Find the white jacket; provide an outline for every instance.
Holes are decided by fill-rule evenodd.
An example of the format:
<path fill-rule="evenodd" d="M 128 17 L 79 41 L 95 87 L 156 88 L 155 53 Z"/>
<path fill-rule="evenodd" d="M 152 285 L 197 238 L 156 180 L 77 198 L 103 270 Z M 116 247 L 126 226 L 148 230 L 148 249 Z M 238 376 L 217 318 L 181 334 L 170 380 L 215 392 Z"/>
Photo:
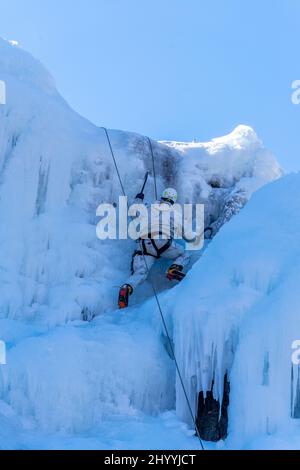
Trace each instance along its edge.
<path fill-rule="evenodd" d="M 148 238 L 150 233 L 152 239 L 157 239 L 161 238 L 166 239 L 182 238 L 183 234 L 182 218 L 182 214 L 181 207 L 176 204 L 173 206 L 167 202 L 163 202 L 157 201 L 156 203 L 151 205 L 151 206 L 148 210 L 148 216 L 149 224 L 141 225 L 141 238 Z"/>
<path fill-rule="evenodd" d="M 140 216 L 135 221 L 135 226 L 139 228 L 140 238 L 147 239 L 147 238 L 158 239 L 183 239 L 187 241 L 193 241 L 197 238 L 194 233 L 190 235 L 184 232 L 182 208 L 179 204 L 172 205 L 166 202 L 157 201 L 150 206 L 141 206 Z M 136 200 L 138 205 L 136 207 L 140 206 L 140 200 Z"/>

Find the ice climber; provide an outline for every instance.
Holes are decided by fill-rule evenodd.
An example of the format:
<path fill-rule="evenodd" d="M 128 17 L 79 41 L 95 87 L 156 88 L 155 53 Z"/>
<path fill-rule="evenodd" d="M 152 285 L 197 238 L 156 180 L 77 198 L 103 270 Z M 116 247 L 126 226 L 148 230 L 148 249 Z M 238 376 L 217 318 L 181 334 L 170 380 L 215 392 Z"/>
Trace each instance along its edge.
<path fill-rule="evenodd" d="M 120 288 L 118 304 L 120 309 L 126 308 L 129 302 L 129 298 L 137 286 L 146 280 L 150 270 L 157 259 L 162 257 L 173 261 L 166 274 L 167 279 L 181 281 L 184 277 L 183 269 L 189 261 L 189 256 L 185 251 L 184 247 L 174 240 L 175 234 L 187 241 L 192 241 L 185 238 L 181 216 L 176 218 L 175 214 L 178 195 L 176 190 L 172 188 L 168 188 L 163 193 L 160 199 L 151 207 L 147 208 L 147 220 L 145 224 L 140 223 L 140 238 L 138 241 L 138 249 L 134 252 L 132 262 L 132 274 L 124 285 Z M 139 193 L 136 197 L 136 202 L 142 203 L 144 200 L 144 193 Z M 170 212 L 169 217 L 161 217 L 165 212 Z M 151 232 L 149 233 L 148 219 L 151 220 Z M 171 223 L 166 223 L 167 219 Z"/>

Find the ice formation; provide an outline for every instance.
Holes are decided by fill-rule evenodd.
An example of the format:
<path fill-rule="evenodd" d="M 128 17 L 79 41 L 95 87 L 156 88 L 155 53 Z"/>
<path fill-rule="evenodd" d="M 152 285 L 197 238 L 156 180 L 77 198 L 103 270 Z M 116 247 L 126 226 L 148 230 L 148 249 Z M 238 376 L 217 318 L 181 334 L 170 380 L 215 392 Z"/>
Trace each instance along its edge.
<path fill-rule="evenodd" d="M 0 448 L 91 446 L 147 446 L 151 432 L 139 441 L 128 437 L 128 426 L 136 434 L 139 421 L 178 447 L 195 445 L 192 431 L 177 422 L 172 410 L 186 423 L 190 423 L 172 361 L 167 352 L 161 323 L 148 283 L 139 289 L 132 307 L 123 315 L 115 311 L 117 288 L 128 276 L 134 243 L 130 241 L 101 241 L 96 238 L 96 208 L 102 202 L 117 202 L 120 189 L 104 132 L 75 113 L 57 92 L 52 78 L 40 63 L 18 47 L 0 40 L 0 79 L 6 82 L 7 105 L 0 105 L 0 268 L 0 339 L 7 344 L 7 365 L 0 367 Z M 215 397 L 221 397 L 225 370 L 230 373 L 231 390 L 229 446 L 250 447 L 257 436 L 288 435 L 295 424 L 291 419 L 291 344 L 297 334 L 299 175 L 293 175 L 268 185 L 254 194 L 261 187 L 280 178 L 283 173 L 274 155 L 268 151 L 252 129 L 240 125 L 230 135 L 205 143 L 153 142 L 159 191 L 171 184 L 178 189 L 181 202 L 204 202 L 206 209 L 206 226 L 210 228 L 211 241 L 180 287 L 169 289 L 158 266 L 151 277 L 159 291 L 191 402 L 195 405 L 199 390 L 209 390 L 213 378 Z M 133 199 L 147 171 L 152 168 L 148 142 L 144 135 L 110 130 L 110 135 L 128 196 Z M 152 176 L 145 192 L 148 202 L 155 198 Z M 293 410 L 297 409 L 297 370 L 294 370 Z M 90 323 L 82 322 L 83 309 L 98 316 Z M 59 433 L 51 444 L 42 436 Z M 124 433 L 115 434 L 114 422 Z"/>

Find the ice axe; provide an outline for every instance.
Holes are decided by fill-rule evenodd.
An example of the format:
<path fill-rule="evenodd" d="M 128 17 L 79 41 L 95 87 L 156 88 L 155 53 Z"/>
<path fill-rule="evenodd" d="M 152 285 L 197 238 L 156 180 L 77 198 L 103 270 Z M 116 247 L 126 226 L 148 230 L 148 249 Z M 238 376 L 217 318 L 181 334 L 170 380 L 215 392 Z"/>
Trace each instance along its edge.
<path fill-rule="evenodd" d="M 147 171 L 145 175 L 144 182 L 142 187 L 140 193 L 137 194 L 136 199 L 144 200 L 144 190 L 148 180 L 149 175 L 149 171 Z"/>

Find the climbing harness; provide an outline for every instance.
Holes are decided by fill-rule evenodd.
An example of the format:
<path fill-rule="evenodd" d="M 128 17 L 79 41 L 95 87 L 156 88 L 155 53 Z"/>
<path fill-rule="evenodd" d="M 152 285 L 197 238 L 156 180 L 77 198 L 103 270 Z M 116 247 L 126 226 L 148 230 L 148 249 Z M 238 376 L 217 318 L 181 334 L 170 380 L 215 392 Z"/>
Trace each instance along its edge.
<path fill-rule="evenodd" d="M 196 432 L 202 450 L 204 451 L 205 449 L 198 427 L 186 389 L 180 369 L 175 353 L 173 344 L 162 309 L 158 296 L 157 292 L 154 285 L 150 279 L 150 282 L 155 300 L 156 300 L 157 305 L 163 325 L 164 330 L 166 335 L 172 356 L 174 360 L 175 366 L 182 389 Z M 124 187 L 115 156 L 110 139 L 108 132 L 106 128 L 102 127 L 106 135 L 106 136 L 111 154 L 119 181 L 124 197 L 126 197 L 126 193 Z M 155 165 L 153 149 L 150 138 L 148 138 L 151 150 L 153 165 L 155 186 L 156 198 L 157 196 L 157 189 L 156 182 Z M 141 246 L 140 252 L 141 251 L 148 274 L 150 271 L 148 266 L 146 257 Z"/>
<path fill-rule="evenodd" d="M 153 238 L 151 238 L 151 233 L 149 233 L 147 239 L 141 239 L 141 243 L 143 250 L 143 255 L 151 256 L 157 259 L 160 259 L 163 253 L 165 253 L 170 247 L 172 245 L 173 239 L 168 239 L 164 245 L 160 248 L 158 248 L 157 244 Z M 147 243 L 152 245 L 156 253 L 156 254 L 149 253 L 147 250 Z M 159 235 L 163 237 L 163 235 L 160 231 Z"/>
<path fill-rule="evenodd" d="M 158 260 L 159 259 L 161 258 L 162 254 L 168 250 L 172 244 L 173 240 L 171 239 L 166 240 L 166 243 L 160 248 L 158 248 L 155 242 L 155 240 L 151 239 L 151 235 L 150 233 L 147 239 L 139 239 L 138 242 L 141 245 L 139 246 L 143 249 L 139 249 L 135 250 L 132 256 L 131 265 L 131 274 L 134 274 L 134 261 L 136 256 L 150 256 Z M 147 249 L 147 244 L 152 246 L 156 252 L 156 254 L 150 253 Z"/>

